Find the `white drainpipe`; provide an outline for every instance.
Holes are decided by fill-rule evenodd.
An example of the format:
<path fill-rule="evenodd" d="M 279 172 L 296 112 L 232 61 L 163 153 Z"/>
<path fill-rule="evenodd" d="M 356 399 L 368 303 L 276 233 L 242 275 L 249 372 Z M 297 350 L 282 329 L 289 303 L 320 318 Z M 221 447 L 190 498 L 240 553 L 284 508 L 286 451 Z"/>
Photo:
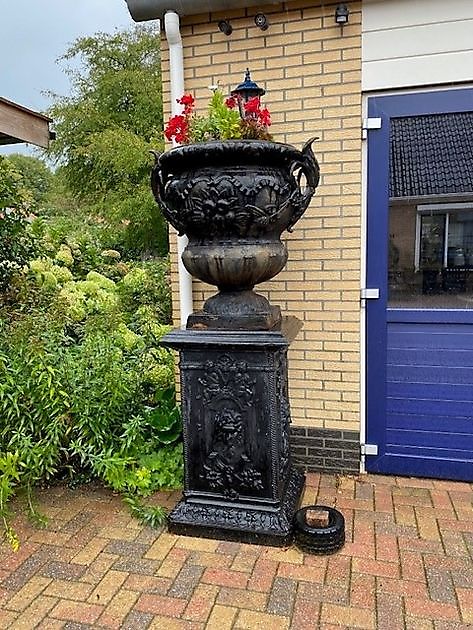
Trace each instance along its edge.
<path fill-rule="evenodd" d="M 176 100 L 181 98 L 184 93 L 184 76 L 183 57 L 182 40 L 180 32 L 180 23 L 179 16 L 176 12 L 170 11 L 164 15 L 164 27 L 169 47 L 170 59 L 170 77 L 171 109 L 172 115 L 179 114 L 181 109 Z M 179 295 L 180 313 L 180 327 L 185 329 L 188 317 L 193 311 L 192 277 L 185 268 L 182 261 L 182 253 L 187 245 L 188 241 L 187 236 L 180 236 L 177 243 L 178 257 Z"/>

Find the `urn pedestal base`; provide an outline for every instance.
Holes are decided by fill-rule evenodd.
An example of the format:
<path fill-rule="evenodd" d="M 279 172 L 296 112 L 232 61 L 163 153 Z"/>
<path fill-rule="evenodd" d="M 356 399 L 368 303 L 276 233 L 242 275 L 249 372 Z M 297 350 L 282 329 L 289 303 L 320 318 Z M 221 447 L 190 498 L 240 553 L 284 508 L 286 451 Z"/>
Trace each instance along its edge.
<path fill-rule="evenodd" d="M 293 529 L 293 518 L 299 507 L 301 495 L 304 487 L 305 477 L 303 473 L 291 467 L 288 482 L 278 507 L 271 507 L 264 505 L 244 505 L 241 501 L 229 502 L 207 499 L 202 502 L 184 498 L 176 506 L 169 515 L 168 522 L 168 531 L 180 535 L 184 535 L 274 546 L 288 546 L 292 543 Z"/>
<path fill-rule="evenodd" d="M 287 384 L 287 348 L 301 326 L 295 318 L 284 319 L 280 331 L 175 330 L 162 338 L 162 344 L 179 350 L 183 420 L 185 476 L 183 498 L 169 516 L 169 530 L 174 533 L 280 546 L 285 546 L 291 542 L 294 514 L 298 509 L 305 476 L 291 465 L 289 447 L 289 429 L 290 417 Z"/>

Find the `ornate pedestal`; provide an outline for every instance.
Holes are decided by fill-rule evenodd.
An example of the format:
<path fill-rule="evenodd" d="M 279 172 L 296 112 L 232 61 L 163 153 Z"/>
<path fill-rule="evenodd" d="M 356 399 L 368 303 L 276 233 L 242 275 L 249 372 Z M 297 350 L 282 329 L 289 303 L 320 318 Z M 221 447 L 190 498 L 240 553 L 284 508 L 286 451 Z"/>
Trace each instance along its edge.
<path fill-rule="evenodd" d="M 181 393 L 184 428 L 185 472 L 184 496 L 169 516 L 169 530 L 174 533 L 283 546 L 290 542 L 293 516 L 298 507 L 305 477 L 291 465 L 289 450 L 289 429 L 290 417 L 287 386 L 287 348 L 301 326 L 295 318 L 288 318 L 280 331 L 176 330 L 164 336 L 162 344 L 180 350 Z"/>

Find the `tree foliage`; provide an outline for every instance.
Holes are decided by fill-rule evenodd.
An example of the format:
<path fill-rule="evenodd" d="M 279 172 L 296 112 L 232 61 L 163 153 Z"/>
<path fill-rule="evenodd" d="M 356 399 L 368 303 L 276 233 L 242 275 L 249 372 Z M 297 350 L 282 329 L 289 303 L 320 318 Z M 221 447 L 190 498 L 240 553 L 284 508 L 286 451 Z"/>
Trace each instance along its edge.
<path fill-rule="evenodd" d="M 72 94 L 66 97 L 54 96 L 54 103 L 48 114 L 54 119 L 57 138 L 51 145 L 49 155 L 62 165 L 62 173 L 69 188 L 76 198 L 94 208 L 95 213 L 117 223 L 123 220 L 128 227 L 128 246 L 133 254 L 151 251 L 162 254 L 166 251 L 166 228 L 161 215 L 156 209 L 149 187 L 149 174 L 152 162 L 150 150 L 162 146 L 162 112 L 159 32 L 155 27 L 142 26 L 112 34 L 99 33 L 92 37 L 79 38 L 61 58 L 61 62 L 73 62 L 73 67 L 67 70 L 71 78 Z"/>
<path fill-rule="evenodd" d="M 13 274 L 25 264 L 34 251 L 34 241 L 28 229 L 28 209 L 33 200 L 31 192 L 25 187 L 22 176 L 9 159 L 0 155 L 0 291 L 5 290 Z"/>
<path fill-rule="evenodd" d="M 30 208 L 35 211 L 41 208 L 47 197 L 52 185 L 53 179 L 53 174 L 51 170 L 44 161 L 36 157 L 19 154 L 11 154 L 8 158 L 9 162 L 14 166 L 21 176 L 24 187 L 30 191 L 32 197 L 30 201 Z"/>

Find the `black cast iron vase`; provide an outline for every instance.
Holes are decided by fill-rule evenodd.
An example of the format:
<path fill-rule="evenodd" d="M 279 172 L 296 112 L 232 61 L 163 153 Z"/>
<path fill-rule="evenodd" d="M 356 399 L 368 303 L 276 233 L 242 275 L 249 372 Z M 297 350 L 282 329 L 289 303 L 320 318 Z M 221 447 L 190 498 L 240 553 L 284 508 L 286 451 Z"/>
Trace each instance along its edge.
<path fill-rule="evenodd" d="M 219 293 L 206 301 L 202 312 L 193 314 L 189 319 L 188 326 L 217 328 L 270 329 L 279 325 L 281 320 L 280 309 L 271 306 L 267 300 L 252 290 L 256 284 L 269 280 L 282 270 L 287 260 L 287 249 L 279 238 L 284 230 L 291 230 L 304 213 L 319 182 L 319 168 L 311 147 L 313 140 L 308 141 L 301 151 L 290 145 L 265 141 L 249 140 L 227 140 L 177 147 L 159 156 L 152 173 L 152 189 L 165 217 L 180 233 L 188 236 L 189 242 L 183 254 L 183 263 L 192 276 L 218 287 Z"/>
<path fill-rule="evenodd" d="M 168 517 L 169 530 L 176 533 L 286 546 L 291 541 L 294 515 L 298 507 L 305 476 L 291 464 L 289 442 L 290 411 L 287 384 L 287 348 L 301 326 L 296 320 L 290 325 L 281 318 L 280 310 L 252 290 L 254 286 L 275 276 L 286 264 L 287 250 L 279 238 L 284 230 L 290 230 L 306 210 L 319 181 L 319 169 L 309 140 L 301 151 L 289 145 L 262 141 L 235 140 L 183 146 L 158 156 L 152 175 L 152 188 L 165 216 L 180 234 L 187 234 L 189 242 L 183 254 L 183 263 L 193 276 L 218 287 L 219 292 L 206 301 L 202 311 L 189 315 L 186 330 L 175 330 L 162 338 L 161 344 L 179 350 L 183 423 L 185 476 L 183 498 Z"/>

